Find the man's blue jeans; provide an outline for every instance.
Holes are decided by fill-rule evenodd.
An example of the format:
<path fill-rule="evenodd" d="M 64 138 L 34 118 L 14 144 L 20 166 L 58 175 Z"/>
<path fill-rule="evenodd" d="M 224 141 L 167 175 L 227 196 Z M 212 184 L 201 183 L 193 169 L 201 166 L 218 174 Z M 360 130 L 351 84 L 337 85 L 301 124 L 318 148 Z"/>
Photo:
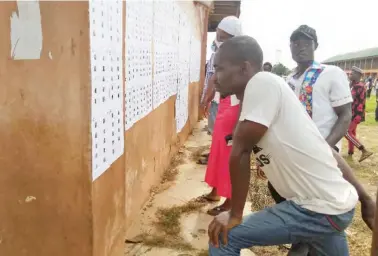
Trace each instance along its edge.
<path fill-rule="evenodd" d="M 286 201 L 271 207 L 270 207 L 256 213 L 252 213 L 244 218 L 242 224 L 229 231 L 228 240 L 228 244 L 216 248 L 210 245 L 208 253 L 212 256 L 239 256 L 241 249 L 248 248 L 255 246 L 268 246 L 286 244 L 293 244 L 304 243 L 309 244 L 311 255 L 334 256 L 349 256 L 349 251 L 346 236 L 344 230 L 348 227 L 352 220 L 354 215 L 354 209 L 344 214 L 331 216 L 313 212 L 303 208 L 290 201 Z"/>

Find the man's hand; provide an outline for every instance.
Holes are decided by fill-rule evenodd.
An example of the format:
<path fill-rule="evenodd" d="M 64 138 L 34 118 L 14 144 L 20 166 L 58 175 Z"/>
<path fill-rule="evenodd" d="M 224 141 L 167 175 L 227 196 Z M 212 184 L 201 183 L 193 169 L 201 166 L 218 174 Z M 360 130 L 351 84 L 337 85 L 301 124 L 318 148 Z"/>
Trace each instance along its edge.
<path fill-rule="evenodd" d="M 228 231 L 241 223 L 242 219 L 237 217 L 231 216 L 230 212 L 228 210 L 227 212 L 223 212 L 214 218 L 214 219 L 210 224 L 208 229 L 208 233 L 210 242 L 213 246 L 218 248 L 219 246 L 219 237 L 221 233 L 222 235 L 222 240 L 224 245 L 227 245 L 228 241 Z"/>
<path fill-rule="evenodd" d="M 202 103 L 200 107 L 201 107 L 203 116 L 206 118 L 209 116 L 210 103 Z"/>
<path fill-rule="evenodd" d="M 371 197 L 365 197 L 367 198 L 362 198 L 360 199 L 361 205 L 361 212 L 362 218 L 368 227 L 372 230 L 373 230 L 374 224 L 374 218 L 376 205 L 374 201 L 373 201 Z"/>

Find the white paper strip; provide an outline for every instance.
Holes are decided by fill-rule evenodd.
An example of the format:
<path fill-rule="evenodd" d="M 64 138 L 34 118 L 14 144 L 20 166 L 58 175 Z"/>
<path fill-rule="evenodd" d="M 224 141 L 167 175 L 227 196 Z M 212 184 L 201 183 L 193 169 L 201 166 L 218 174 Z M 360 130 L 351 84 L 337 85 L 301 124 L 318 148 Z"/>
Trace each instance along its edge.
<path fill-rule="evenodd" d="M 153 26 L 153 2 L 145 0 L 139 1 L 126 1 L 126 30 L 125 34 L 126 54 L 126 85 L 125 102 L 126 106 L 125 121 L 125 129 L 127 130 L 133 126 L 138 121 L 150 113 L 153 109 L 152 104 L 152 48 Z"/>
<path fill-rule="evenodd" d="M 115 160 L 119 158 L 124 152 L 124 142 L 123 99 L 124 92 L 123 87 L 122 41 L 123 35 L 122 28 L 123 24 L 122 19 L 122 0 L 114 0 L 110 1 L 102 0 L 90 0 L 89 4 L 90 30 L 91 70 L 92 101 L 91 108 L 92 124 L 91 122 L 92 134 L 92 179 L 94 180 L 107 170 Z"/>
<path fill-rule="evenodd" d="M 17 3 L 18 10 L 18 14 L 15 12 L 12 13 L 11 20 L 11 55 L 12 59 L 19 60 L 23 60 L 40 59 L 42 47 L 43 40 L 41 19 L 40 6 L 39 0 L 32 0 L 26 1 L 22 0 L 18 0 Z"/>

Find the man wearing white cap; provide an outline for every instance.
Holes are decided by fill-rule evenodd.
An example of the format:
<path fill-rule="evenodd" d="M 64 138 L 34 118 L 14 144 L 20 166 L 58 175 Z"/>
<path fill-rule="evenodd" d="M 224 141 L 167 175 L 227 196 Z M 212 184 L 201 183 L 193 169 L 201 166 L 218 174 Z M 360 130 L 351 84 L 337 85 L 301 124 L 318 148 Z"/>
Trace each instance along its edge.
<path fill-rule="evenodd" d="M 208 214 L 215 216 L 221 212 L 229 210 L 231 206 L 231 185 L 228 165 L 228 161 L 231 151 L 231 147 L 229 140 L 238 120 L 239 112 L 239 102 L 235 95 L 223 97 L 217 92 L 215 92 L 215 83 L 216 79 L 214 73 L 213 59 L 208 67 L 212 74 L 207 87 L 203 103 L 205 107 L 211 102 L 208 127 L 212 130 L 212 141 L 205 178 L 205 181 L 213 190 L 208 194 L 202 197 L 208 201 L 219 201 L 221 197 L 227 198 L 224 203 L 208 211 Z M 215 41 L 218 47 L 225 41 L 235 36 L 240 36 L 242 33 L 240 20 L 234 16 L 227 16 L 219 24 L 217 28 L 216 37 Z"/>
<path fill-rule="evenodd" d="M 219 101 L 219 94 L 215 94 L 215 88 L 214 84 L 215 76 L 213 76 L 215 72 L 213 65 L 214 56 L 216 51 L 221 44 L 228 39 L 237 36 L 242 35 L 241 22 L 237 17 L 233 16 L 228 16 L 223 19 L 218 25 L 216 32 L 216 38 L 214 41 L 215 46 L 213 50 L 214 51 L 207 65 L 207 70 L 203 92 L 201 100 L 201 106 L 206 114 L 208 114 L 208 130 L 210 134 L 212 134 Z"/>
<path fill-rule="evenodd" d="M 208 133 L 212 136 L 215 121 L 218 110 L 218 106 L 220 98 L 218 93 L 215 92 L 215 87 L 214 82 L 215 80 L 213 62 L 215 53 L 221 44 L 228 39 L 242 34 L 241 23 L 237 17 L 233 16 L 228 16 L 223 19 L 218 25 L 216 32 L 216 38 L 213 43 L 212 48 L 213 53 L 207 64 L 206 74 L 204 87 L 201 99 L 201 107 L 204 114 L 208 119 Z M 204 155 L 205 159 L 202 158 L 196 163 L 201 164 L 207 164 L 208 160 L 208 156 Z"/>

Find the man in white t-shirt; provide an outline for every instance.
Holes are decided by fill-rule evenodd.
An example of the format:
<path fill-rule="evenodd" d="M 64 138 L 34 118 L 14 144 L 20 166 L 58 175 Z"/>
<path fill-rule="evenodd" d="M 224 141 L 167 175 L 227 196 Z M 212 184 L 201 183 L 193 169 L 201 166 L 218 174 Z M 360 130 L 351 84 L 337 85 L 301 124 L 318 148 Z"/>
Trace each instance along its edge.
<path fill-rule="evenodd" d="M 347 132 L 352 118 L 352 113 L 351 104 L 353 101 L 349 85 L 348 77 L 344 71 L 336 66 L 320 64 L 315 61 L 315 52 L 318 46 L 318 40 L 316 30 L 306 25 L 301 25 L 290 35 L 290 47 L 293 60 L 298 64 L 292 73 L 288 76 L 286 80 L 289 85 L 301 102 L 303 107 L 310 110 L 308 112 L 321 134 L 332 147 L 338 152 L 341 150 L 341 143 L 342 139 Z M 284 199 L 275 190 L 271 183 L 268 183 L 268 187 L 276 203 L 281 203 Z M 307 250 L 294 245 L 293 250 L 302 251 Z"/>
<path fill-rule="evenodd" d="M 208 252 L 213 256 L 233 256 L 240 255 L 240 250 L 254 246 L 306 243 L 310 245 L 311 252 L 315 254 L 345 256 L 349 255 L 345 231 L 352 220 L 357 200 L 361 200 L 363 217 L 371 228 L 373 224 L 375 205 L 371 198 L 355 178 L 351 169 L 337 153 L 334 154 L 314 123 L 284 80 L 273 74 L 261 71 L 263 58 L 261 47 L 252 37 L 240 36 L 229 40 L 222 45 L 215 56 L 214 65 L 217 79 L 216 88 L 223 95 L 236 95 L 243 102 L 239 122 L 233 136 L 233 143 L 230 161 L 230 172 L 232 187 L 232 209 L 217 216 L 209 226 L 210 247 Z M 264 172 L 278 192 L 288 200 L 274 206 L 242 218 L 250 180 L 250 156 L 254 152 Z"/>

